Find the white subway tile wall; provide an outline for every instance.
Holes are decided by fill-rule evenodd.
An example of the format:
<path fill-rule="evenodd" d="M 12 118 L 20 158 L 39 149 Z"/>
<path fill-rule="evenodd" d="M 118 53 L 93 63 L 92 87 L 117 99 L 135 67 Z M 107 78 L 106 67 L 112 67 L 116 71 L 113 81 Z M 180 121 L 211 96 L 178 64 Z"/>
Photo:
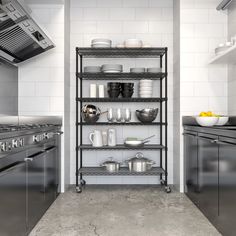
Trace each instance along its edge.
<path fill-rule="evenodd" d="M 176 84 L 177 92 L 180 87 L 180 111 L 174 114 L 179 117 L 180 121 L 179 124 L 180 128 L 175 128 L 174 138 L 181 141 L 175 148 L 176 155 L 180 157 L 179 162 L 175 164 L 180 166 L 180 190 L 183 191 L 184 183 L 184 169 L 183 148 L 182 125 L 182 116 L 189 115 L 197 115 L 202 111 L 206 111 L 211 110 L 216 113 L 221 114 L 228 114 L 228 101 L 227 97 L 228 93 L 227 88 L 227 66 L 223 65 L 209 65 L 208 62 L 210 58 L 214 56 L 214 49 L 219 45 L 217 44 L 227 41 L 227 14 L 222 11 L 216 11 L 216 7 L 219 2 L 218 0 L 178 0 L 180 4 L 180 84 Z M 174 101 L 176 105 L 179 103 L 178 99 Z M 174 73 L 174 78 L 178 78 Z"/>
<path fill-rule="evenodd" d="M 49 51 L 41 55 L 21 64 L 19 67 L 19 98 L 18 102 L 19 108 L 19 115 L 27 115 L 64 116 L 64 5 L 44 4 L 32 4 L 30 6 L 39 23 L 46 29 L 56 45 L 56 48 Z M 61 165 L 64 170 L 64 139 L 62 135 Z M 64 185 L 64 173 L 62 169 L 61 176 L 62 188 Z"/>
<path fill-rule="evenodd" d="M 72 0 L 71 3 L 71 138 L 71 182 L 75 183 L 75 145 L 75 104 L 74 100 L 75 96 L 75 47 L 91 46 L 91 39 L 100 37 L 110 38 L 113 42 L 113 46 L 129 38 L 140 38 L 146 43 L 156 46 L 167 46 L 169 49 L 169 58 L 168 63 L 169 69 L 169 102 L 168 115 L 169 131 L 168 135 L 169 147 L 169 181 L 173 184 L 173 149 L 172 145 L 173 141 L 173 48 L 173 0 L 159 0 L 155 1 L 149 0 L 131 0 L 127 1 L 123 0 L 99 0 L 95 1 L 91 0 L 83 1 Z M 87 183 L 106 184 L 112 183 L 119 184 L 150 184 L 157 183 L 158 178 L 154 177 L 137 178 L 135 177 L 86 177 Z M 135 155 L 134 151 L 118 152 L 102 152 L 86 152 L 84 156 L 84 163 L 91 166 L 98 165 L 104 160 L 111 156 L 121 161 Z M 159 65 L 159 61 L 155 60 L 143 60 L 137 59 L 113 60 L 101 59 L 91 60 L 85 60 L 85 65 L 99 65 L 112 62 L 124 64 L 124 71 L 129 71 L 129 67 L 141 66 L 146 67 Z M 136 128 L 127 126 L 126 128 L 116 127 L 118 134 L 118 140 L 121 144 L 125 137 L 132 135 L 140 137 L 145 137 L 155 133 L 159 134 L 158 127 L 153 132 L 153 128 L 138 127 Z M 105 110 L 109 107 L 122 107 L 120 108 L 131 107 L 133 114 L 133 120 L 137 120 L 134 114 L 135 109 L 145 107 L 147 104 L 96 104 L 100 106 L 101 110 Z M 148 157 L 158 162 L 158 153 L 145 151 L 144 154 Z M 85 129 L 83 141 L 89 143 L 88 135 L 94 128 L 90 127 Z M 85 83 L 83 90 L 83 94 L 89 94 L 89 83 Z M 160 141 L 158 136 L 151 141 L 154 143 Z M 154 87 L 158 90 L 158 82 L 155 82 Z M 159 105 L 154 104 L 150 104 L 151 107 L 159 107 Z M 105 116 L 100 120 L 106 120 Z"/>

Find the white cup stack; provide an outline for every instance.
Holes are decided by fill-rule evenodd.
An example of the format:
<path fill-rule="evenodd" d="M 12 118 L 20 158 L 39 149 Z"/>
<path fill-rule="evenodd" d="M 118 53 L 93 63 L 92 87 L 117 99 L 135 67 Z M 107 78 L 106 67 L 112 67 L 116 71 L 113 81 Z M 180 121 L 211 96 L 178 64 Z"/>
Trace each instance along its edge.
<path fill-rule="evenodd" d="M 139 97 L 143 98 L 147 98 L 152 97 L 153 89 L 153 81 L 151 80 L 140 80 L 139 89 Z"/>

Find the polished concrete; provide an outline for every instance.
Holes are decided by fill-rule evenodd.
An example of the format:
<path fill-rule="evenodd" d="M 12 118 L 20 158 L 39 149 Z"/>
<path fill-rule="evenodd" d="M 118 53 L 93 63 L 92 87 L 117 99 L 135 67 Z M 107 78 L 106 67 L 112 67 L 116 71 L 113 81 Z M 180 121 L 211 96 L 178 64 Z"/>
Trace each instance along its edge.
<path fill-rule="evenodd" d="M 177 192 L 166 194 L 161 187 L 148 187 L 138 186 L 134 187 L 124 186 L 87 186 L 82 194 L 75 193 L 74 188 L 66 193 L 62 194 L 58 198 L 31 233 L 30 236 L 160 236 L 215 236 L 220 235 L 217 231 L 194 205 L 188 199 L 185 195 Z"/>

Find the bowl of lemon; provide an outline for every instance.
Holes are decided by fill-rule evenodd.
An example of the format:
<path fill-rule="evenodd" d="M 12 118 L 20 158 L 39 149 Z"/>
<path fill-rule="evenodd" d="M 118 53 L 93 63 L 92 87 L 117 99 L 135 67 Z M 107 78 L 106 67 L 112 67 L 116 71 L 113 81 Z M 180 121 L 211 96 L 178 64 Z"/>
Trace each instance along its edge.
<path fill-rule="evenodd" d="M 197 123 L 201 126 L 208 127 L 212 126 L 217 125 L 217 124 L 219 120 L 219 116 L 210 111 L 206 112 L 201 112 L 196 118 Z"/>

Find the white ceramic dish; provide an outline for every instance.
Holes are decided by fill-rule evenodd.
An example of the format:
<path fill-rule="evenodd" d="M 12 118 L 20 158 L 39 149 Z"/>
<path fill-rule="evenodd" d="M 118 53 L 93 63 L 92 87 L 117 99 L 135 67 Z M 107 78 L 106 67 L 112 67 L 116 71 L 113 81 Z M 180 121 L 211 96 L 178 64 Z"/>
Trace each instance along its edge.
<path fill-rule="evenodd" d="M 215 124 L 218 126 L 222 126 L 226 124 L 228 122 L 229 118 L 230 117 L 223 116 L 221 117 L 219 117 L 218 122 Z"/>
<path fill-rule="evenodd" d="M 111 46 L 106 44 L 95 44 L 90 46 L 93 48 L 111 48 Z"/>
<path fill-rule="evenodd" d="M 142 40 L 138 39 L 126 39 L 124 43 L 125 47 L 130 48 L 138 48 L 142 47 L 143 43 L 142 44 Z"/>
<path fill-rule="evenodd" d="M 113 42 L 109 39 L 101 38 L 95 38 L 97 39 L 92 39 L 91 44 L 100 43 L 105 43 L 110 44 Z"/>
<path fill-rule="evenodd" d="M 212 126 L 216 125 L 219 119 L 218 117 L 203 117 L 197 116 L 196 119 L 197 123 L 201 126 L 209 127 Z"/>
<path fill-rule="evenodd" d="M 121 71 L 115 70 L 108 70 L 104 71 L 101 72 L 105 73 L 121 73 Z"/>

